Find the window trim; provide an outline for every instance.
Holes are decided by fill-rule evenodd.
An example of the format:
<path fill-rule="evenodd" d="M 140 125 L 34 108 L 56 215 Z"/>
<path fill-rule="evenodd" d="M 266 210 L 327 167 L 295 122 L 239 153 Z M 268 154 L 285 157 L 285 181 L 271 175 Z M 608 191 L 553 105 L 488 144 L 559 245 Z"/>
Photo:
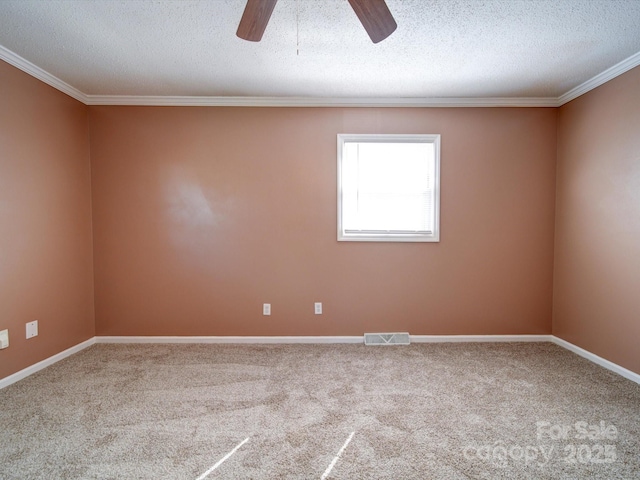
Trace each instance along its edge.
<path fill-rule="evenodd" d="M 337 209 L 338 241 L 392 242 L 440 242 L 440 134 L 337 134 Z M 404 233 L 377 233 L 373 234 L 359 233 L 346 233 L 342 224 L 342 197 L 343 193 L 342 182 L 342 153 L 344 144 L 349 142 L 386 143 L 430 143 L 434 145 L 434 190 L 433 209 L 434 219 L 433 232 L 428 234 Z"/>

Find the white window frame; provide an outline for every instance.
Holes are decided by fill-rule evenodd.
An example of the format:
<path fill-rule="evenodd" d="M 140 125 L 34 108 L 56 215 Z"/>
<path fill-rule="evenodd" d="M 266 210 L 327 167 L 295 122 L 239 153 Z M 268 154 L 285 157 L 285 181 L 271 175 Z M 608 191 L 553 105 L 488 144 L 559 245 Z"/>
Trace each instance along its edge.
<path fill-rule="evenodd" d="M 386 242 L 440 242 L 440 134 L 400 134 L 338 134 L 337 157 L 338 187 L 337 195 L 338 241 L 363 241 Z M 434 147 L 434 155 L 433 174 L 434 178 L 433 191 L 433 232 L 411 232 L 390 230 L 372 233 L 352 232 L 346 232 L 343 223 L 343 151 L 345 143 L 353 142 L 364 143 L 431 143 Z"/>

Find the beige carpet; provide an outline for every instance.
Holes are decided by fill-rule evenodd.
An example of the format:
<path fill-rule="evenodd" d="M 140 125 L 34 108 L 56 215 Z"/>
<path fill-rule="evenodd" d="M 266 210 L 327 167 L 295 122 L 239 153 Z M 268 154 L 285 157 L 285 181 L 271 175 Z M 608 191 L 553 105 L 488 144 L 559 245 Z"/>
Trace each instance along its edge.
<path fill-rule="evenodd" d="M 640 386 L 549 343 L 514 344 L 424 344 L 405 347 L 366 347 L 362 345 L 221 346 L 215 345 L 96 345 L 0 391 L 0 478 L 5 479 L 442 479 L 640 479 Z"/>

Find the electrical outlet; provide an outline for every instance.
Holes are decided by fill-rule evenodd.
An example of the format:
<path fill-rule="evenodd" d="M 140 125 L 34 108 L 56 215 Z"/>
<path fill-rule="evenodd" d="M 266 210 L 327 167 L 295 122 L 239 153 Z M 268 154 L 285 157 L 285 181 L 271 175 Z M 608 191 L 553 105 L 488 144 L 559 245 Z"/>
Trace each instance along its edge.
<path fill-rule="evenodd" d="M 29 339 L 34 337 L 38 335 L 38 321 L 36 320 L 26 324 L 26 338 Z"/>
<path fill-rule="evenodd" d="M 4 330 L 0 331 L 0 349 L 4 349 L 8 347 L 9 347 L 9 343 L 8 328 Z"/>
<path fill-rule="evenodd" d="M 322 314 L 322 303 L 320 302 L 316 302 L 314 305 L 314 311 L 316 315 L 318 315 Z"/>
<path fill-rule="evenodd" d="M 267 315 L 265 316 L 271 315 L 271 304 L 266 303 L 264 304 L 263 305 L 263 315 Z"/>

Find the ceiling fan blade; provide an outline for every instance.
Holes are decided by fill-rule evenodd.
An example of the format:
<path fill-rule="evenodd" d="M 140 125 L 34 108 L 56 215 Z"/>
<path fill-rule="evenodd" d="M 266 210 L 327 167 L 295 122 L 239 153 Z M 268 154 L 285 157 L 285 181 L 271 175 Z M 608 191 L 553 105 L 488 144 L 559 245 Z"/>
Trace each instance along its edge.
<path fill-rule="evenodd" d="M 278 0 L 248 0 L 236 34 L 238 37 L 248 41 L 259 42 L 263 35 L 277 1 Z"/>
<path fill-rule="evenodd" d="M 377 43 L 383 40 L 396 30 L 397 25 L 384 0 L 348 0 L 363 26 L 370 37 L 373 43 Z"/>

